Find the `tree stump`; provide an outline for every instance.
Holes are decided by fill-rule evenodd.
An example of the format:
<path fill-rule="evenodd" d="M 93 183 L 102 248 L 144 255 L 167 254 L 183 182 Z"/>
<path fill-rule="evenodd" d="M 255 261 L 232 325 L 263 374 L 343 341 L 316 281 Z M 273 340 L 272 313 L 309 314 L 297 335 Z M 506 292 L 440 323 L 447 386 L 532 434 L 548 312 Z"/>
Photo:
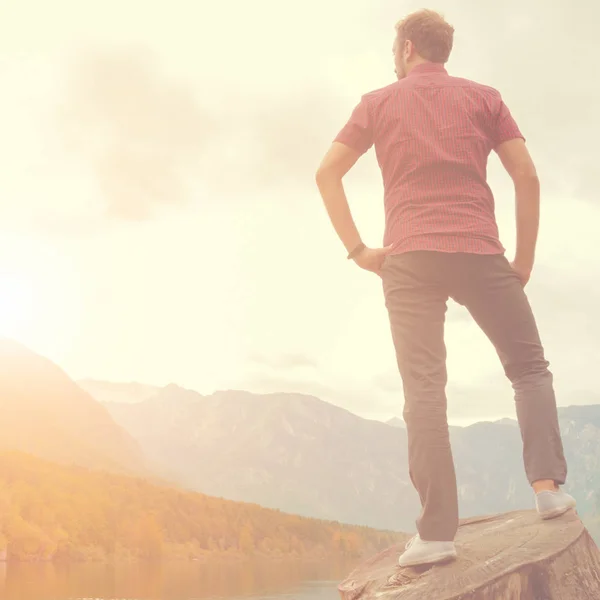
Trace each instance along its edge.
<path fill-rule="evenodd" d="M 400 568 L 397 561 L 404 548 L 403 544 L 393 546 L 359 566 L 338 587 L 342 600 L 600 600 L 600 552 L 574 510 L 556 519 L 545 521 L 541 520 L 535 511 L 518 511 L 498 515 L 462 520 L 455 541 L 459 558 L 453 562 L 428 567 Z"/>

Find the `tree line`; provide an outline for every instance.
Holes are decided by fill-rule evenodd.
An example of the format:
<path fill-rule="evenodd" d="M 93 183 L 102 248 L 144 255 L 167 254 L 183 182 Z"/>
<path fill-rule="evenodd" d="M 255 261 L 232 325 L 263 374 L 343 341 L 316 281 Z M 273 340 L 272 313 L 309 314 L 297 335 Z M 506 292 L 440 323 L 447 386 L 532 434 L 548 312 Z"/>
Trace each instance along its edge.
<path fill-rule="evenodd" d="M 241 557 L 248 556 L 316 558 L 332 555 L 358 557 L 372 553 L 398 542 L 403 534 L 291 515 L 256 505 L 231 501 L 151 483 L 146 480 L 72 466 L 63 466 L 19 452 L 2 452 L 0 456 L 0 558 L 7 560 L 56 560 L 83 561 L 87 560 L 200 559 L 221 556 Z"/>

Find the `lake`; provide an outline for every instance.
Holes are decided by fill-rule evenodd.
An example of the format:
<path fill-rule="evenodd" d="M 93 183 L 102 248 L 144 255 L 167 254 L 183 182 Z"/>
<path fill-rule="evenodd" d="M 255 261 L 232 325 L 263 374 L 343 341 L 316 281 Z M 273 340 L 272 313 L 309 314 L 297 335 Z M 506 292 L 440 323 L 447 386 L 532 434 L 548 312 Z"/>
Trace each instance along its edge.
<path fill-rule="evenodd" d="M 331 600 L 339 598 L 336 587 L 358 563 L 347 561 L 325 562 L 275 561 L 262 560 L 239 563 L 153 563 L 111 565 L 95 564 L 0 564 L 0 599 L 5 600 L 73 600 L 77 599 L 128 600 L 238 600 L 245 599 L 280 600 Z"/>

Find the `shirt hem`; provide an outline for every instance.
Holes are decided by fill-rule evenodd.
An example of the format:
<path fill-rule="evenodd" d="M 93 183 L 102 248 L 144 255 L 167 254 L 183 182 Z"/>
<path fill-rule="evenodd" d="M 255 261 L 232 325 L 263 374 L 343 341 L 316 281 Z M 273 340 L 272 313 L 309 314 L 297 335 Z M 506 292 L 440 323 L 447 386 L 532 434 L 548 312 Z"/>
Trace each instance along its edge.
<path fill-rule="evenodd" d="M 461 253 L 491 255 L 500 255 L 505 254 L 506 250 L 499 241 L 495 242 L 491 241 L 472 238 L 434 239 L 429 238 L 427 239 L 415 239 L 392 243 L 392 248 L 390 255 L 400 254 L 413 251 L 430 251 L 446 253 Z"/>

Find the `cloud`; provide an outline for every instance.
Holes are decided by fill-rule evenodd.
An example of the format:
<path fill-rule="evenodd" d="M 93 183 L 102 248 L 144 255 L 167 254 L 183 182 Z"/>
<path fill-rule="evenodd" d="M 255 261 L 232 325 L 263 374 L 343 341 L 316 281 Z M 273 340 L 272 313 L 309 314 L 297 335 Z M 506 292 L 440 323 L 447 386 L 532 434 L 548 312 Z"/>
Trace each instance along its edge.
<path fill-rule="evenodd" d="M 467 309 L 463 306 L 450 299 L 448 303 L 448 310 L 446 316 L 446 321 L 454 323 L 471 323 L 473 319 Z"/>
<path fill-rule="evenodd" d="M 216 132 L 210 114 L 200 108 L 193 94 L 186 86 L 171 80 L 159 70 L 149 54 L 141 52 L 104 51 L 84 54 L 70 69 L 60 116 L 60 123 L 67 147 L 88 165 L 105 201 L 107 217 L 129 220 L 141 220 L 151 216 L 163 205 L 181 206 L 190 200 L 188 185 L 191 172 L 200 165 Z"/>
<path fill-rule="evenodd" d="M 134 221 L 148 219 L 168 208 L 177 208 L 192 203 L 209 207 L 216 202 L 229 202 L 238 207 L 251 196 L 276 190 L 285 202 L 293 189 L 314 193 L 313 174 L 324 152 L 362 93 L 393 81 L 390 45 L 395 21 L 420 5 L 410 0 L 399 10 L 397 3 L 383 0 L 372 5 L 355 5 L 332 38 L 330 27 L 341 19 L 336 8 L 309 5 L 296 17 L 314 32 L 313 47 L 300 49 L 294 45 L 284 53 L 272 52 L 285 36 L 270 29 L 247 50 L 254 76 L 232 72 L 239 60 L 216 30 L 205 32 L 200 48 L 204 54 L 215 44 L 215 57 L 197 67 L 208 70 L 206 77 L 170 66 L 167 49 L 155 43 L 156 56 L 144 47 L 127 50 L 109 45 L 80 50 L 80 60 L 68 65 L 59 126 L 65 142 L 82 171 L 91 175 L 101 206 L 82 220 L 75 209 L 63 219 L 45 218 L 49 226 L 65 232 L 94 229 L 92 220 L 115 219 Z M 453 74 L 473 78 L 499 87 L 525 133 L 542 174 L 544 187 L 591 200 L 600 183 L 599 152 L 588 134 L 600 92 L 585 60 L 575 61 L 572 56 L 592 56 L 598 49 L 594 29 L 600 7 L 584 5 L 582 0 L 568 6 L 551 5 L 535 0 L 532 11 L 524 14 L 517 0 L 493 7 L 473 1 L 443 0 L 438 7 L 456 27 L 455 49 L 448 68 Z M 368 160 L 359 162 L 351 176 L 380 191 L 380 178 L 372 152 Z M 264 23 L 257 18 L 254 28 L 229 23 L 227 11 L 221 11 L 217 27 L 233 26 L 245 45 L 255 37 L 253 31 Z M 573 28 L 563 27 L 579 5 L 588 17 Z M 571 48 L 570 52 L 557 52 L 557 37 L 547 32 L 560 32 L 560 39 Z M 86 198 L 93 197 L 96 191 L 84 186 Z"/>
<path fill-rule="evenodd" d="M 392 394 L 402 393 L 403 388 L 400 375 L 398 371 L 388 372 L 379 374 L 373 377 L 373 384 L 375 388 L 385 393 L 394 393 Z"/>
<path fill-rule="evenodd" d="M 318 365 L 317 361 L 307 355 L 292 353 L 269 356 L 257 353 L 254 353 L 249 356 L 249 360 L 259 365 L 268 367 L 275 370 L 294 370 L 300 368 L 316 369 Z"/>
<path fill-rule="evenodd" d="M 308 84 L 265 95 L 260 89 L 244 89 L 243 96 L 231 90 L 231 82 L 224 82 L 221 89 L 215 89 L 213 98 L 197 93 L 192 84 L 169 78 L 151 54 L 143 49 L 129 51 L 101 49 L 85 53 L 69 69 L 59 120 L 66 147 L 92 175 L 105 201 L 105 217 L 133 221 L 151 218 L 162 206 L 180 207 L 193 200 L 207 205 L 233 193 L 241 201 L 249 194 L 301 185 L 311 188 L 318 163 L 347 116 L 338 110 L 339 97 L 334 90 Z M 197 189 L 206 190 L 199 199 Z"/>
<path fill-rule="evenodd" d="M 256 111 L 252 116 L 252 127 L 258 153 L 255 168 L 257 184 L 271 186 L 276 182 L 306 186 L 312 186 L 316 169 L 322 157 L 350 114 L 343 109 L 344 101 L 334 90 L 326 87 L 319 89 L 310 86 L 258 105 Z"/>
<path fill-rule="evenodd" d="M 230 76 L 217 83 L 212 78 L 205 88 L 194 88 L 192 82 L 170 77 L 149 52 L 143 49 L 124 51 L 103 48 L 87 52 L 70 68 L 61 121 L 68 145 L 91 171 L 106 203 L 106 216 L 130 220 L 150 219 L 162 206 L 178 207 L 192 201 L 208 204 L 228 198 L 238 204 L 254 193 L 280 190 L 283 197 L 291 186 L 313 190 L 313 174 L 324 152 L 345 122 L 360 93 L 350 94 L 338 82 L 355 61 L 358 48 L 351 47 L 342 64 L 336 51 L 330 48 L 331 78 L 300 79 L 296 84 L 278 87 L 275 79 L 269 87 L 243 85 L 243 94 Z M 465 6 L 452 1 L 443 3 L 443 11 L 457 27 L 455 52 L 448 68 L 454 75 L 470 76 L 499 87 L 527 137 L 547 184 L 584 197 L 599 185 L 597 164 L 598 152 L 588 141 L 588 129 L 600 91 L 582 63 L 574 65 L 566 52 L 547 60 L 556 47 L 552 36 L 536 34 L 537 23 L 515 11 L 483 10 L 474 0 Z M 400 17 L 397 6 L 383 1 L 377 14 L 365 21 L 362 38 L 371 51 L 392 35 L 392 24 Z M 373 156 L 357 165 L 352 176 L 375 186 L 381 185 Z M 555 6 L 544 8 L 542 22 L 557 29 L 565 15 Z M 568 90 L 556 84 L 555 71 L 570 72 Z M 591 41 L 566 31 L 565 37 L 583 49 Z M 358 68 L 369 69 L 369 64 L 358 63 L 354 78 L 369 81 L 368 71 L 359 76 Z M 512 48 L 527 47 L 528 52 L 498 53 L 509 42 Z M 573 95 L 586 99 L 573 111 Z M 310 54 L 305 58 L 319 66 L 320 57 Z M 392 58 L 384 55 L 370 59 L 384 61 Z M 360 94 L 370 90 L 368 82 Z M 419 7 L 407 5 L 406 12 Z M 549 134 L 556 142 L 547 144 Z"/>

